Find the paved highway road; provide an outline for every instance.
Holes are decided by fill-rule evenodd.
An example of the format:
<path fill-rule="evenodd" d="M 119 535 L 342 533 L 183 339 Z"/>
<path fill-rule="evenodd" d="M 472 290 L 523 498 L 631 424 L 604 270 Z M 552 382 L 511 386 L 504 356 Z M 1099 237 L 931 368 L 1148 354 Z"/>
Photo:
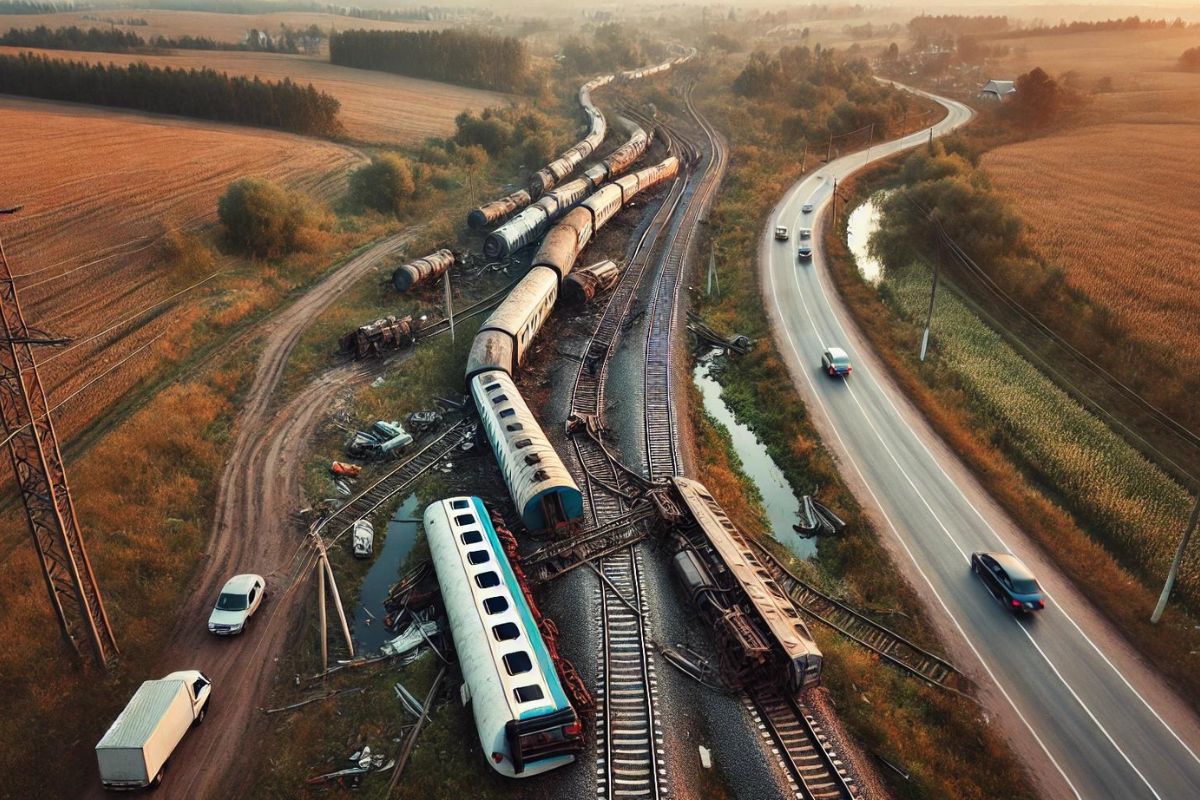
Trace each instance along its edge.
<path fill-rule="evenodd" d="M 817 219 L 827 211 L 834 178 L 841 179 L 868 163 L 867 152 L 839 158 L 793 186 L 771 214 L 760 249 L 764 295 L 775 336 L 795 384 L 861 501 L 867 506 L 900 565 L 930 605 L 957 660 L 981 685 L 984 704 L 1029 766 L 1046 797 L 1200 799 L 1200 729 L 1195 718 L 1024 537 L 902 395 L 856 331 L 830 281 L 819 241 L 811 262 L 797 261 L 797 238 L 777 243 L 771 234 L 775 225 L 817 228 Z M 981 550 L 1014 551 L 1033 567 L 1048 592 L 1048 608 L 1035 618 L 1017 619 L 1000 606 L 969 571 L 969 554 Z M 856 369 L 847 379 L 831 379 L 819 370 L 820 353 L 830 344 L 846 348 Z M 960 103 L 934 97 L 949 113 L 933 130 L 938 136 L 968 121 L 972 112 Z M 923 143 L 929 130 L 870 148 L 870 161 Z M 801 211 L 805 202 L 816 206 L 808 215 Z"/>

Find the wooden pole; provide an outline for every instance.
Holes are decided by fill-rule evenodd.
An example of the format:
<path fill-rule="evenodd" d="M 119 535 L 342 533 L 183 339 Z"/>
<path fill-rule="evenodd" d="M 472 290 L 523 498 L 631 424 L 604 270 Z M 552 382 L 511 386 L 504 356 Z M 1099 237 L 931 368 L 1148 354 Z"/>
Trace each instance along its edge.
<path fill-rule="evenodd" d="M 320 558 L 317 564 L 318 581 L 320 638 L 322 669 L 323 676 L 328 670 L 328 645 L 326 599 L 325 594 L 325 573 Z"/>
<path fill-rule="evenodd" d="M 447 668 L 443 666 L 436 677 L 425 699 L 421 717 L 417 721 L 412 731 L 406 736 L 400 756 L 397 760 L 392 779 L 385 795 L 385 799 L 391 797 L 410 756 L 417 737 L 428 719 L 437 690 L 441 683 Z"/>
<path fill-rule="evenodd" d="M 352 659 L 354 655 L 354 646 L 334 576 L 326 554 L 322 546 L 322 554 L 321 558 L 327 575 L 335 606 L 342 630 L 349 651 L 349 655 Z"/>
<path fill-rule="evenodd" d="M 444 287 L 446 314 L 449 321 L 449 326 L 452 343 L 455 341 L 454 316 L 452 305 L 450 274 L 448 269 L 443 273 L 444 279 Z"/>
<path fill-rule="evenodd" d="M 1198 487 L 1197 499 L 1169 570 L 1168 576 L 1157 604 L 1151 616 L 1151 623 L 1158 623 L 1164 613 L 1168 600 L 1177 578 L 1181 563 L 1190 539 L 1200 521 L 1200 487 Z"/>

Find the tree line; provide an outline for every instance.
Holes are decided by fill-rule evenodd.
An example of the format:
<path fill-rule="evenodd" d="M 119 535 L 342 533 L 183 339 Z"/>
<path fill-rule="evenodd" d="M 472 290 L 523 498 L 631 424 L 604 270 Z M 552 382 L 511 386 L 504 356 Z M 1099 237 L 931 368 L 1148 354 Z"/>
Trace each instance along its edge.
<path fill-rule="evenodd" d="M 415 31 L 353 30 L 330 35 L 330 63 L 359 68 L 371 69 L 507 92 L 524 90 L 529 84 L 529 55 L 523 43 L 512 37 L 501 37 L 465 30 Z"/>
<path fill-rule="evenodd" d="M 345 133 L 338 117 L 341 102 L 326 93 L 317 91 L 312 85 L 302 86 L 288 79 L 276 82 L 219 73 L 210 69 L 189 70 L 153 67 L 143 62 L 125 66 L 81 63 L 26 52 L 14 56 L 0 55 L 0 93 L 119 107 L 279 129 L 308 135 L 337 136 Z"/>
<path fill-rule="evenodd" d="M 907 27 L 913 39 L 921 36 L 932 37 L 967 35 L 994 34 L 1009 30 L 1009 21 L 1006 16 L 946 14 L 948 15 L 920 15 L 910 20 Z"/>
<path fill-rule="evenodd" d="M 324 34 L 314 25 L 303 31 L 281 26 L 279 33 L 260 36 L 258 29 L 251 29 L 244 43 L 221 42 L 204 36 L 154 37 L 148 40 L 135 33 L 112 28 L 92 28 L 84 29 L 74 26 L 51 29 L 44 25 L 29 29 L 11 29 L 0 38 L 1 45 L 37 48 L 119 53 L 152 50 L 181 49 L 223 51 L 253 51 L 291 53 L 300 53 L 300 46 L 321 41 Z"/>
<path fill-rule="evenodd" d="M 27 2 L 23 0 L 0 0 L 0 15 L 30 15 L 56 13 L 61 10 L 55 3 L 47 2 Z"/>

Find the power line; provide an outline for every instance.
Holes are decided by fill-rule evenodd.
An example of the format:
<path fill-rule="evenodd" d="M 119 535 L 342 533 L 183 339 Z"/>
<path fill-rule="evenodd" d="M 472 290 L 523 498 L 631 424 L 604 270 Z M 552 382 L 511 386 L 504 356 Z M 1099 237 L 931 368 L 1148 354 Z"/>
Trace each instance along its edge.
<path fill-rule="evenodd" d="M 56 353 L 42 362 L 43 365 L 49 363 L 71 351 L 110 332 L 124 324 L 153 310 L 227 272 L 227 270 L 218 270 L 205 278 L 145 308 L 124 317 L 103 330 L 86 338 L 78 340 L 68 347 Z"/>
<path fill-rule="evenodd" d="M 926 216 L 929 221 L 939 226 L 939 234 L 956 260 L 984 282 L 988 288 L 1016 312 L 1048 336 L 1056 343 L 1074 355 L 1094 372 L 1121 390 L 1170 429 L 1177 436 L 1193 446 L 1200 446 L 1200 436 L 1159 408 L 1081 351 L 1039 319 L 1035 312 L 1027 308 L 1009 294 L 981 267 L 965 251 L 944 229 L 932 213 L 915 200 L 908 191 L 902 190 L 906 199 Z M 1082 390 L 1076 389 L 1086 395 Z"/>

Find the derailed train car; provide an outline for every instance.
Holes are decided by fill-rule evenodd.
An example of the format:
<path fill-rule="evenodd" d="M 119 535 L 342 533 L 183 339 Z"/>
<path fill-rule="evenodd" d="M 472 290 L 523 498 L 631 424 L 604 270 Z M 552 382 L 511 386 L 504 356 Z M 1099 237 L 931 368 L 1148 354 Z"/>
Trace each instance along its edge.
<path fill-rule="evenodd" d="M 493 769 L 507 777 L 531 777 L 570 763 L 584 747 L 582 725 L 565 692 L 554 661 L 483 504 L 477 497 L 454 497 L 435 502 L 425 509 L 423 523 L 482 749 Z"/>
<path fill-rule="evenodd" d="M 550 314 L 558 295 L 559 281 L 555 272 L 545 269 L 535 269 L 530 271 L 506 297 L 481 327 L 474 340 L 468 358 L 467 378 L 486 369 L 502 369 L 510 374 L 516 374 L 537 332 Z"/>
<path fill-rule="evenodd" d="M 508 374 L 497 369 L 477 374 L 469 380 L 470 390 L 480 415 L 483 430 L 494 452 L 512 499 L 526 527 L 533 531 L 557 531 L 583 515 L 582 494 L 567 469 L 546 437 Z"/>
<path fill-rule="evenodd" d="M 589 302 L 596 296 L 613 288 L 620 279 L 620 270 L 616 263 L 611 260 L 603 260 L 584 268 L 573 270 L 562 283 L 560 290 L 560 296 L 564 304 L 572 306 L 582 306 Z"/>
<path fill-rule="evenodd" d="M 399 292 L 405 292 L 414 286 L 425 282 L 439 276 L 455 264 L 456 256 L 451 250 L 443 248 L 431 254 L 400 266 L 393 273 L 393 285 Z"/>
<path fill-rule="evenodd" d="M 803 691 L 819 684 L 823 656 L 785 591 L 775 582 L 717 502 L 701 483 L 676 476 L 672 485 L 696 523 L 681 533 L 681 547 L 673 558 L 676 573 L 698 611 L 715 629 L 721 666 L 727 677 L 736 682 L 749 683 L 765 679 L 778 682 L 797 699 Z"/>
<path fill-rule="evenodd" d="M 577 205 L 593 189 L 622 173 L 640 157 L 648 147 L 651 137 L 639 126 L 635 126 L 628 140 L 599 163 L 588 169 L 583 176 L 547 192 L 543 197 L 489 234 L 484 243 L 484 256 L 495 259 L 503 258 L 542 237 L 550 225 Z"/>

